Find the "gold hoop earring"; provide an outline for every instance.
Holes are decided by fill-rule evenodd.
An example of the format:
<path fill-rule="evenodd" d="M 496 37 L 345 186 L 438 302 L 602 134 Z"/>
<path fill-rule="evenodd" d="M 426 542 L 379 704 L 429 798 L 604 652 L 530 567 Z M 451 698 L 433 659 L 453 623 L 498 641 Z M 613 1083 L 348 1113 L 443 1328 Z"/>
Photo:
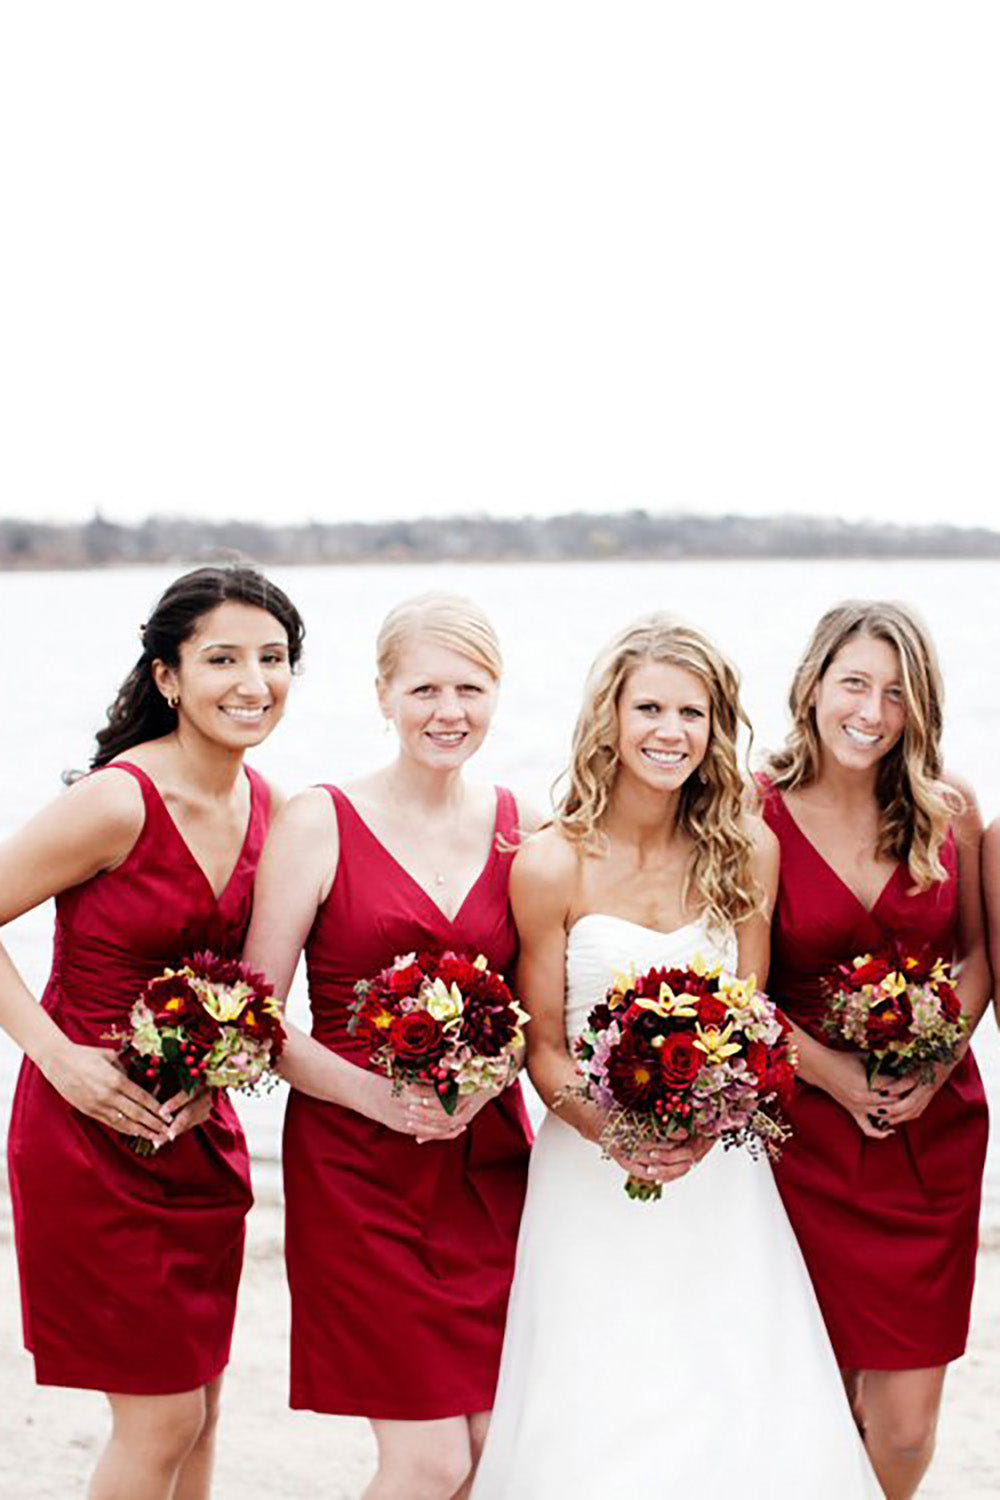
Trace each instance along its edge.
<path fill-rule="evenodd" d="M 166 697 L 167 706 L 176 711 L 179 707 L 180 701 L 179 695 L 173 694 Z"/>

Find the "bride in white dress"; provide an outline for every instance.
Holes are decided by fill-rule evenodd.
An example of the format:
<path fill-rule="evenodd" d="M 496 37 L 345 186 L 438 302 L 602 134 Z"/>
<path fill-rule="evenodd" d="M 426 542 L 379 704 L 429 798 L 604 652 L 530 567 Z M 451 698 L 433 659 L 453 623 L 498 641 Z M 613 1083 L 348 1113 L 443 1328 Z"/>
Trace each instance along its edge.
<path fill-rule="evenodd" d="M 768 960 L 768 913 L 778 879 L 774 836 L 744 815 L 735 740 L 742 717 L 736 673 L 699 633 L 659 614 L 640 621 L 614 640 L 593 666 L 576 732 L 569 788 L 553 823 L 523 847 L 515 860 L 511 891 L 521 939 L 519 989 L 533 1015 L 528 1031 L 530 1076 L 549 1109 L 534 1146 L 496 1400 L 472 1500 L 814 1500 L 873 1500 L 881 1495 L 859 1438 L 808 1276 L 767 1165 L 740 1150 L 648 1146 L 634 1158 L 606 1159 L 597 1144 L 603 1121 L 596 1107 L 561 1092 L 578 1080 L 571 1044 L 618 971 L 685 964 L 697 954 L 763 980 Z M 623 1192 L 626 1171 L 667 1184 L 659 1202 L 635 1202 Z"/>

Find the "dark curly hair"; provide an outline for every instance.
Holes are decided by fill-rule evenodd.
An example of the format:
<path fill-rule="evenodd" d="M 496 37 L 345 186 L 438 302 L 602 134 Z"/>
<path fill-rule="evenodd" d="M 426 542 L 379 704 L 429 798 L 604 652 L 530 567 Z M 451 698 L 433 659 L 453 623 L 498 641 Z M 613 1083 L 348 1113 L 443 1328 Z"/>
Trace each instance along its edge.
<path fill-rule="evenodd" d="M 199 567 L 172 582 L 160 597 L 142 631 L 143 650 L 108 711 L 108 723 L 96 734 L 97 748 L 90 765 L 99 768 L 137 744 L 163 736 L 176 727 L 177 715 L 155 685 L 151 666 L 156 659 L 173 668 L 178 667 L 181 645 L 192 636 L 200 619 L 225 602 L 237 602 L 265 610 L 279 622 L 287 634 L 290 664 L 294 669 L 301 657 L 304 634 L 303 620 L 286 594 L 249 563 Z"/>

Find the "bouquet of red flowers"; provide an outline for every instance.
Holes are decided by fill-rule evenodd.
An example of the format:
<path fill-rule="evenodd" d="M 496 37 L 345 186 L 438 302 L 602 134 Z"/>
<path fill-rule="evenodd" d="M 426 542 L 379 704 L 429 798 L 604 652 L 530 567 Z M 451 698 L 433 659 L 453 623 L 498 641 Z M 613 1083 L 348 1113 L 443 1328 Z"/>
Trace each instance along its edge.
<path fill-rule="evenodd" d="M 209 952 L 200 952 L 150 981 L 131 1010 L 129 1032 L 114 1038 L 121 1042 L 120 1058 L 129 1077 L 159 1099 L 202 1088 L 232 1088 L 248 1093 L 275 1085 L 274 1070 L 285 1040 L 281 1009 L 264 977 L 237 961 L 219 958 Z M 152 1154 L 152 1143 L 136 1136 L 129 1142 L 138 1155 Z"/>
<path fill-rule="evenodd" d="M 601 1145 L 631 1154 L 642 1145 L 694 1137 L 721 1138 L 726 1147 L 741 1145 L 775 1157 L 789 1133 L 779 1110 L 793 1089 L 796 1061 L 787 1021 L 750 978 L 742 981 L 720 968 L 709 969 L 697 958 L 689 968 L 655 968 L 640 976 L 618 976 L 601 1003 L 592 1009 L 575 1049 L 585 1077 L 580 1093 L 607 1113 Z M 662 1186 L 630 1176 L 625 1185 L 629 1196 L 645 1200 L 660 1198 Z"/>
<path fill-rule="evenodd" d="M 447 1114 L 455 1112 L 460 1096 L 486 1088 L 501 1089 L 512 1080 L 517 1070 L 527 1017 L 501 976 L 490 970 L 482 954 L 472 960 L 450 951 L 439 954 L 410 954 L 398 957 L 372 979 L 357 982 L 348 1029 L 368 1050 L 370 1061 L 400 1087 L 406 1084 L 426 1084 L 433 1088 Z"/>
<path fill-rule="evenodd" d="M 923 1081 L 932 1081 L 936 1065 L 951 1062 L 968 1029 L 949 966 L 940 958 L 895 947 L 874 955 L 866 953 L 839 967 L 827 984 L 829 1007 L 824 1026 L 831 1037 L 847 1042 L 865 1053 L 866 1076 L 870 1086 L 878 1072 L 891 1077 L 914 1073 Z"/>

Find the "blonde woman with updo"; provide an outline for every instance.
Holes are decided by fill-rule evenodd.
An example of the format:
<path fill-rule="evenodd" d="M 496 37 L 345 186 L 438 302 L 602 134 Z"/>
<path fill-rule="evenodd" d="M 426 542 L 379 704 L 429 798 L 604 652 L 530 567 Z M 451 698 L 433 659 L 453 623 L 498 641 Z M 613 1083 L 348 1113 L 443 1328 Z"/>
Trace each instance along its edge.
<path fill-rule="evenodd" d="M 485 956 L 494 971 L 511 970 L 517 940 L 508 899 L 509 867 L 525 817 L 509 790 L 467 782 L 464 768 L 489 731 L 498 696 L 502 660 L 494 629 L 476 604 L 436 592 L 401 603 L 384 621 L 377 643 L 377 693 L 382 714 L 398 735 L 398 752 L 392 764 L 340 787 L 319 786 L 291 800 L 262 856 L 247 954 L 285 995 L 304 946 L 313 1021 L 311 1037 L 292 1028 L 282 1070 L 292 1087 L 285 1124 L 286 1256 L 292 1303 L 291 1406 L 322 1412 L 361 1415 L 371 1420 L 378 1446 L 378 1472 L 365 1491 L 366 1500 L 447 1500 L 465 1492 L 483 1439 L 493 1398 L 531 1139 L 519 1087 L 467 1096 L 450 1118 L 426 1089 L 394 1093 L 388 1080 L 367 1068 L 365 1054 L 346 1029 L 355 986 L 407 952 L 452 950 Z"/>
<path fill-rule="evenodd" d="M 518 851 L 510 889 L 520 938 L 518 983 L 532 1014 L 527 1055 L 532 1081 L 549 1109 L 534 1147 L 494 1415 L 474 1489 L 474 1500 L 588 1500 L 696 1496 L 701 1500 L 862 1500 L 879 1494 L 860 1443 L 806 1270 L 765 1160 L 686 1143 L 645 1147 L 632 1157 L 601 1155 L 602 1113 L 571 1092 L 579 1076 L 570 1050 L 590 1011 L 620 972 L 687 965 L 696 958 L 766 980 L 769 912 L 778 876 L 776 841 L 760 821 L 746 816 L 737 755 L 737 731 L 746 726 L 735 671 L 703 634 L 664 615 L 651 615 L 628 627 L 601 652 L 591 670 L 575 732 L 567 789 L 553 821 Z M 661 1202 L 636 1203 L 623 1190 L 627 1172 L 667 1184 Z"/>
<path fill-rule="evenodd" d="M 794 1133 L 776 1170 L 779 1188 L 802 1247 L 874 1467 L 890 1500 L 913 1496 L 929 1463 L 946 1368 L 965 1348 L 975 1267 L 979 1205 L 987 1135 L 987 1104 L 975 1060 L 965 1044 L 953 1066 L 938 1066 L 933 1079 L 867 1080 L 862 1055 L 832 1043 L 825 1030 L 828 984 L 839 965 L 892 945 L 958 963 L 958 995 L 972 1032 L 989 996 L 979 865 L 981 826 L 973 794 L 941 767 L 942 685 L 931 642 L 915 614 L 900 604 L 862 601 L 839 604 L 820 619 L 795 674 L 790 695 L 792 727 L 784 749 L 771 758 L 765 782 L 765 816 L 781 845 L 781 879 L 773 926 L 772 994 L 797 1027 L 803 1087 L 790 1114 Z"/>

